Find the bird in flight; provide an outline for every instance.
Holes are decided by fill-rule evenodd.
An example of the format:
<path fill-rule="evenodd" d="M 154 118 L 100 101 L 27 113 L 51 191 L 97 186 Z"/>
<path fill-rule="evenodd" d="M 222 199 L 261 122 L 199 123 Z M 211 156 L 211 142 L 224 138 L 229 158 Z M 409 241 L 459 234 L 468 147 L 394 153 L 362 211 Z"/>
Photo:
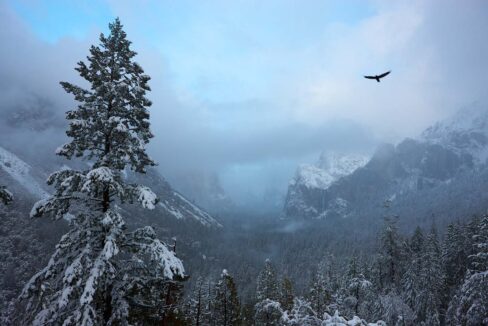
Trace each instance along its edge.
<path fill-rule="evenodd" d="M 384 73 L 379 75 L 371 76 L 364 76 L 364 78 L 370 79 L 374 79 L 378 82 L 380 82 L 380 79 L 383 78 L 389 74 L 390 74 L 391 71 L 388 71 Z"/>

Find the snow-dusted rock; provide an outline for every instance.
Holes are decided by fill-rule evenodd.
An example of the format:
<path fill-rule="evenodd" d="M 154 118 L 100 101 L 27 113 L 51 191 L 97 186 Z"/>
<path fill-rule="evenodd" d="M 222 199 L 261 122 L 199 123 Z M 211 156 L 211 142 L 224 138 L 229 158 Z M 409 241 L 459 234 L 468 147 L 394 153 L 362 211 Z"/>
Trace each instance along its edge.
<path fill-rule="evenodd" d="M 290 181 L 285 206 L 286 213 L 290 216 L 297 216 L 313 218 L 325 218 L 329 214 L 323 210 L 321 196 L 322 192 L 326 190 L 335 182 L 345 176 L 349 175 L 367 163 L 368 157 L 364 155 L 356 154 L 322 153 L 317 164 L 313 165 L 307 164 L 300 165 L 296 173 L 294 178 Z M 336 206 L 340 213 L 346 215 L 347 201 L 341 198 L 337 198 L 335 202 Z"/>

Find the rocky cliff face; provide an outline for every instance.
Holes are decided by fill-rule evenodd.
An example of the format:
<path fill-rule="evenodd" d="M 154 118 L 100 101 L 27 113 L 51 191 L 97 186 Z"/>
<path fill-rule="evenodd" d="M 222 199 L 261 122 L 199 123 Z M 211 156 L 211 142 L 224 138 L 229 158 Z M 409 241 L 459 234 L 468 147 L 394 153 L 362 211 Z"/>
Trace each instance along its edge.
<path fill-rule="evenodd" d="M 289 187 L 285 210 L 286 216 L 305 218 L 360 217 L 365 220 L 378 218 L 384 215 L 383 204 L 386 200 L 391 202 L 392 211 L 399 215 L 419 220 L 432 215 L 448 214 L 453 218 L 464 211 L 464 215 L 477 212 L 482 209 L 485 198 L 488 198 L 488 186 L 482 181 L 488 174 L 487 166 L 488 150 L 488 110 L 482 106 L 475 106 L 461 111 L 453 117 L 428 128 L 418 139 L 406 139 L 397 145 L 381 145 L 366 164 L 355 169 L 346 167 L 343 173 L 333 177 L 322 168 L 315 166 L 300 167 Z M 450 211 L 445 207 L 453 207 Z"/>
<path fill-rule="evenodd" d="M 285 211 L 288 216 L 297 216 L 309 218 L 321 218 L 326 217 L 323 209 L 324 201 L 323 193 L 335 182 L 343 177 L 348 175 L 366 164 L 368 159 L 366 156 L 354 154 L 322 153 L 319 160 L 316 165 L 302 164 L 297 170 L 294 178 L 290 181 L 287 196 L 285 202 Z M 334 204 L 334 208 L 340 211 L 344 210 L 346 203 L 338 197 Z"/>

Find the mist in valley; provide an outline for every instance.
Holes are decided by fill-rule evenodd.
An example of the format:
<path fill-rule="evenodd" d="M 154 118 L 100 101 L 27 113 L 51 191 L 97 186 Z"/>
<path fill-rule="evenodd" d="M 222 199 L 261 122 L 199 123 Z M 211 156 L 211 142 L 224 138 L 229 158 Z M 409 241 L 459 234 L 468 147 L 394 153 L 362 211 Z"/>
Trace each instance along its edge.
<path fill-rule="evenodd" d="M 487 273 L 488 134 L 487 57 L 488 4 L 481 1 L 350 1 L 252 1 L 143 1 L 37 2 L 8 0 L 0 2 L 0 261 L 0 323 L 8 325 L 108 325 L 123 321 L 133 325 L 338 325 L 476 325 L 488 324 Z M 86 139 L 75 131 L 103 118 L 101 114 L 71 118 L 65 114 L 90 107 L 87 93 L 77 99 L 59 84 L 65 81 L 96 93 L 100 101 L 132 95 L 148 113 L 152 139 L 133 115 L 139 130 L 131 135 L 143 142 L 116 140 L 117 144 L 129 144 L 125 156 L 101 156 L 93 129 Z M 128 92 L 101 91 L 103 70 L 89 81 L 73 68 L 94 56 L 89 47 L 103 43 L 100 34 L 113 36 L 117 17 L 135 55 L 131 57 L 150 78 L 147 90 L 140 74 L 124 67 Z M 98 221 L 98 208 L 80 202 L 57 206 L 51 199 L 83 198 L 89 188 L 93 200 L 104 202 L 102 213 L 114 212 L 91 231 L 90 213 Z M 110 243 L 114 233 L 114 249 L 99 270 L 96 257 L 106 246 L 91 250 L 89 256 L 75 244 Z M 79 138 L 83 154 L 59 149 Z M 66 260 L 56 244 L 71 238 Z M 130 247 L 139 241 L 155 252 L 140 253 Z M 64 212 L 54 219 L 28 217 L 51 213 L 55 208 Z M 135 105 L 121 105 L 120 119 L 126 118 Z M 106 167 L 110 168 L 118 186 L 107 185 Z M 392 71 L 379 82 L 362 77 Z M 92 141 L 94 156 L 88 157 L 86 143 Z M 112 127 L 130 135 L 133 127 Z M 46 183 L 53 175 L 66 181 Z M 37 270 L 44 276 L 31 280 Z M 145 159 L 145 152 L 157 165 Z M 81 188 L 82 180 L 92 180 Z"/>

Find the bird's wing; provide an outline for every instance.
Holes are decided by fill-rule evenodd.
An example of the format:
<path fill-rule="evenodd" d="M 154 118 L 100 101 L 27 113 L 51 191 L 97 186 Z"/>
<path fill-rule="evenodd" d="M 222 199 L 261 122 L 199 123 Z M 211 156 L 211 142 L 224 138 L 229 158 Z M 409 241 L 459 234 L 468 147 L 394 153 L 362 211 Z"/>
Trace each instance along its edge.
<path fill-rule="evenodd" d="M 386 76 L 392 72 L 390 71 L 388 71 L 378 76 L 378 78 L 382 78 Z"/>
<path fill-rule="evenodd" d="M 371 79 L 376 79 L 376 77 L 374 76 L 364 76 L 364 78 Z"/>

